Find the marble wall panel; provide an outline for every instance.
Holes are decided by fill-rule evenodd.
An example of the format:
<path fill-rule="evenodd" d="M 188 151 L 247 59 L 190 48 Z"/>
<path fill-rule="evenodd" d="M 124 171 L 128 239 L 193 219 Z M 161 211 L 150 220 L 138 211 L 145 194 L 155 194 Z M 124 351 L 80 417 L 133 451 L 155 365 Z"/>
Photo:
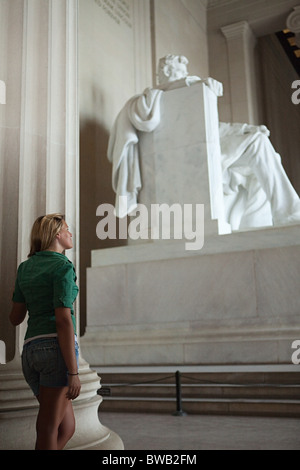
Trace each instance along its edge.
<path fill-rule="evenodd" d="M 105 348 L 104 364 L 115 364 L 127 366 L 128 364 L 135 365 L 140 365 L 149 363 L 149 357 L 151 357 L 151 362 L 154 364 L 179 364 L 183 363 L 184 355 L 184 347 L 180 344 L 145 344 L 133 343 L 130 345 L 117 345 L 109 346 Z M 94 364 L 99 364 L 99 362 L 94 362 Z"/>
<path fill-rule="evenodd" d="M 88 298 L 87 302 L 88 318 L 88 325 L 92 326 L 117 325 L 115 324 L 123 325 L 128 323 L 127 285 L 127 274 L 125 265 L 119 265 L 106 268 L 87 269 Z"/>
<path fill-rule="evenodd" d="M 224 342 L 216 340 L 215 341 L 190 344 L 185 345 L 185 363 L 210 364 L 255 364 L 271 362 L 278 362 L 277 343 L 274 341 L 228 341 Z"/>
<path fill-rule="evenodd" d="M 94 296 L 91 313 L 93 324 L 89 322 L 90 312 L 88 312 L 88 328 L 83 340 L 84 351 L 89 359 L 94 350 L 104 347 L 105 364 L 279 364 L 291 364 L 292 342 L 299 337 L 299 266 L 299 245 L 269 249 L 250 250 L 189 257 L 136 262 L 99 268 L 91 268 L 90 273 L 93 277 L 90 292 Z M 116 309 L 112 307 L 111 298 L 115 299 Z M 105 297 L 104 291 L 109 294 Z"/>
<path fill-rule="evenodd" d="M 286 247 L 277 249 L 261 250 L 256 252 L 255 270 L 258 308 L 259 315 L 263 318 L 267 317 L 277 319 L 278 322 L 284 324 L 297 321 L 299 323 L 300 301 L 299 283 L 300 279 L 300 268 L 299 263 L 300 251 L 300 247 Z"/>
<path fill-rule="evenodd" d="M 89 343 L 84 343 L 86 344 L 82 347 L 81 345 L 81 353 L 83 350 L 84 354 L 87 352 L 88 356 L 88 363 L 91 364 L 105 364 L 106 362 L 105 358 L 106 354 L 106 349 L 104 345 L 105 344 L 98 344 L 94 342 L 92 346 L 90 347 Z M 101 376 L 100 379 L 101 381 Z"/>
<path fill-rule="evenodd" d="M 122 328 L 126 325 L 152 325 L 151 328 L 159 328 L 172 324 L 173 328 L 178 327 L 184 321 L 187 327 L 191 322 L 198 322 L 201 330 L 201 322 L 212 325 L 216 325 L 220 322 L 232 321 L 236 318 L 250 318 L 256 315 L 254 276 L 252 262 L 252 253 L 250 252 L 243 256 L 241 253 L 196 257 L 192 259 L 161 261 L 112 266 L 103 268 L 92 268 L 88 270 L 88 326 L 111 326 L 118 325 Z"/>
<path fill-rule="evenodd" d="M 206 20 L 206 11 L 205 2 L 201 0 L 154 0 L 154 27 L 155 51 L 154 49 L 156 66 L 158 59 L 167 54 L 183 54 L 189 59 L 190 63 L 189 69 L 191 75 L 198 75 L 202 77 L 207 77 L 209 73 L 209 67 L 207 51 Z"/>
<path fill-rule="evenodd" d="M 128 283 L 129 309 L 133 322 L 142 323 L 171 322 L 182 321 L 209 320 L 213 324 L 220 320 L 252 317 L 256 315 L 255 295 L 254 276 L 251 251 L 243 255 L 238 253 L 226 255 L 197 257 L 193 259 L 163 261 L 150 263 L 143 263 L 128 265 Z"/>
<path fill-rule="evenodd" d="M 277 344 L 277 350 L 278 362 L 291 364 L 292 362 L 292 357 L 294 351 L 295 353 L 295 348 L 292 348 L 292 343 L 296 340 L 300 340 L 300 333 L 295 331 L 295 334 L 291 336 L 291 334 L 289 338 L 282 338 Z M 298 354 L 297 355 L 299 358 Z"/>

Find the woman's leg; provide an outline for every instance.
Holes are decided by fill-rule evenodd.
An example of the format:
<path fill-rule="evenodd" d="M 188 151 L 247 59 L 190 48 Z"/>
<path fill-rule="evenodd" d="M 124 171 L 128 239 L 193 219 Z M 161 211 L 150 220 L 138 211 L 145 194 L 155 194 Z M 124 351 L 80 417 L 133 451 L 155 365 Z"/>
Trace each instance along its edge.
<path fill-rule="evenodd" d="M 58 435 L 57 444 L 58 450 L 62 450 L 73 435 L 75 431 L 75 420 L 72 403 L 69 399 L 68 402 L 64 416 L 58 430 Z"/>
<path fill-rule="evenodd" d="M 66 397 L 66 393 L 69 387 L 62 387 L 56 388 L 40 386 L 40 389 L 38 398 L 40 405 L 36 426 L 37 432 L 36 450 L 56 450 L 64 446 L 73 433 L 75 422 L 72 422 L 70 410 L 71 403 Z"/>

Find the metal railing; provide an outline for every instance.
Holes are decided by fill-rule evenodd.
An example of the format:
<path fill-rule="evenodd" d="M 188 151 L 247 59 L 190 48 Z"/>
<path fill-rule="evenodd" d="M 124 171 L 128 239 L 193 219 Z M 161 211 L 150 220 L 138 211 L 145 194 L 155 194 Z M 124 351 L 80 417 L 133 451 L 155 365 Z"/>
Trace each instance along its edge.
<path fill-rule="evenodd" d="M 181 372 L 177 370 L 175 373 L 176 398 L 176 410 L 173 416 L 184 416 L 188 414 L 182 409 L 181 381 Z M 142 382 L 138 382 L 122 384 L 122 386 L 131 386 L 148 384 L 161 382 L 174 377 L 172 374 L 171 376 L 167 376 L 151 381 Z M 107 396 L 111 396 L 111 388 L 114 386 L 119 386 L 119 384 L 113 384 L 109 386 L 103 386 L 97 390 L 97 394 L 98 394 L 104 397 Z"/>
<path fill-rule="evenodd" d="M 198 378 L 185 375 L 183 375 L 178 369 L 175 373 L 176 404 L 176 411 L 172 414 L 175 416 L 186 416 L 187 414 L 182 408 L 182 389 L 181 380 L 182 378 L 202 384 L 207 385 L 211 384 L 223 386 L 229 385 L 227 386 L 252 387 L 256 387 L 267 388 L 265 387 L 282 388 L 288 386 L 293 386 L 297 387 L 300 386 L 300 382 L 291 384 L 269 383 L 256 383 L 252 382 L 246 383 L 240 383 L 228 382 L 224 385 L 224 381 L 220 382 L 213 380 L 202 380 Z M 105 385 L 98 389 L 97 393 L 102 396 L 107 397 L 112 396 L 112 387 L 124 387 L 128 386 L 145 385 L 162 382 L 174 378 L 174 374 L 159 378 L 159 379 L 135 382 L 113 384 Z"/>

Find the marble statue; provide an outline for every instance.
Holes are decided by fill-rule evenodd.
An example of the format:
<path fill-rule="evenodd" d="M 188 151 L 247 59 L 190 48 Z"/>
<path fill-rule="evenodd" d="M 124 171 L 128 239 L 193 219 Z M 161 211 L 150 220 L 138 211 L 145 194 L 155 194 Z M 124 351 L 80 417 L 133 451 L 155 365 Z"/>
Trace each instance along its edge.
<path fill-rule="evenodd" d="M 219 122 L 219 128 L 225 211 L 226 220 L 231 226 L 233 230 L 237 230 L 276 225 L 283 225 L 300 222 L 300 199 L 288 178 L 281 163 L 280 155 L 274 149 L 269 139 L 269 132 L 266 126 L 256 126 L 243 123 L 227 123 Z M 154 131 L 160 120 L 160 100 L 162 92 L 186 86 L 191 86 L 200 82 L 204 83 L 218 96 L 222 96 L 223 88 L 221 83 L 211 78 L 202 79 L 197 76 L 189 76 L 187 68 L 188 61 L 186 57 L 178 55 L 168 55 L 159 60 L 158 77 L 159 84 L 153 89 L 147 88 L 142 95 L 138 95 L 129 100 L 119 114 L 113 128 L 109 141 L 108 156 L 113 165 L 113 187 L 116 193 L 116 216 L 123 217 L 136 208 L 138 192 L 141 188 L 141 181 L 138 160 L 138 139 L 136 129 L 148 132 Z M 127 196 L 127 214 L 124 208 L 118 206 L 119 196 Z"/>
<path fill-rule="evenodd" d="M 219 126 L 223 177 L 223 186 L 226 217 L 233 230 L 244 229 L 254 227 L 287 225 L 287 224 L 300 222 L 300 199 L 290 182 L 281 163 L 280 155 L 276 152 L 269 139 L 270 134 L 266 126 L 256 126 L 236 123 L 232 124 L 220 122 Z"/>
<path fill-rule="evenodd" d="M 196 83 L 203 82 L 218 96 L 223 96 L 223 85 L 219 82 L 210 77 L 203 79 L 197 76 L 189 76 L 187 68 L 188 60 L 187 58 L 183 56 L 167 55 L 159 60 L 158 69 L 158 81 L 159 83 L 156 88 L 163 90 L 169 90 L 179 88 L 183 86 L 190 86 Z"/>
<path fill-rule="evenodd" d="M 227 221 L 234 230 L 273 225 L 283 225 L 300 221 L 300 199 L 290 182 L 281 163 L 280 155 L 274 149 L 269 139 L 270 132 L 264 125 L 260 126 L 249 125 L 244 123 L 224 123 L 220 122 L 219 127 L 223 178 L 224 200 Z M 203 79 L 196 76 L 189 76 L 187 69 L 188 60 L 185 56 L 168 55 L 159 60 L 158 78 L 159 82 L 158 89 L 168 90 L 184 86 L 190 86 L 202 80 L 218 96 L 222 96 L 222 84 L 211 78 Z"/>
<path fill-rule="evenodd" d="M 137 197 L 142 185 L 141 180 L 140 173 L 138 149 L 138 139 L 137 130 L 145 132 L 152 132 L 158 125 L 160 121 L 160 101 L 162 90 L 148 88 L 140 95 L 136 95 L 128 101 L 118 115 L 111 131 L 109 140 L 107 156 L 113 166 L 112 177 L 112 185 L 116 195 L 115 213 L 118 217 L 122 218 L 131 213 L 137 206 Z"/>

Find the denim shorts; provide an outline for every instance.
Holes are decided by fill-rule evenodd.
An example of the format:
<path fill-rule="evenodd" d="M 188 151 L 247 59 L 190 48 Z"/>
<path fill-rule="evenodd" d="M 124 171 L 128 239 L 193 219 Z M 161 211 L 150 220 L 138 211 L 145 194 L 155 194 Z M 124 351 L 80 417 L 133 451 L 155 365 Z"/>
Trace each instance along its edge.
<path fill-rule="evenodd" d="M 63 387 L 68 386 L 68 379 L 67 368 L 59 346 L 57 337 L 49 337 L 47 338 L 39 338 L 26 343 L 23 348 L 22 357 L 22 367 L 24 376 L 26 381 L 32 390 L 35 396 L 39 395 L 39 386 L 50 387 Z M 75 339 L 75 349 L 77 364 L 78 366 L 79 349 L 77 341 Z"/>

